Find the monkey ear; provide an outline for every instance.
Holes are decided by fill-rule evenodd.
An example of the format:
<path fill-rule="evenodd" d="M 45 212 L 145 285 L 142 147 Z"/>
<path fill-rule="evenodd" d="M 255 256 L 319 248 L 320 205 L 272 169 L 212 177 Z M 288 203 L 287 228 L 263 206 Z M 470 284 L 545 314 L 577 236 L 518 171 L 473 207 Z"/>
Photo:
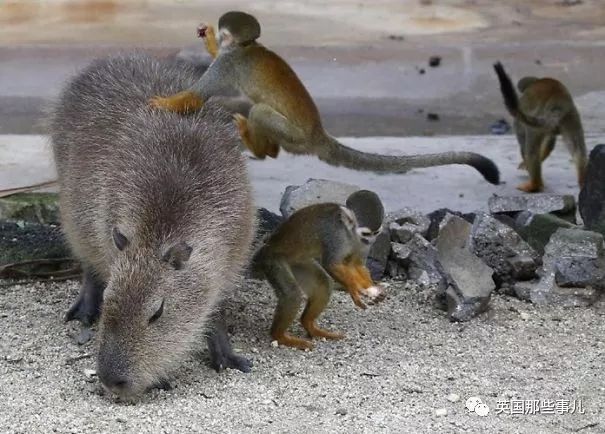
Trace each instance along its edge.
<path fill-rule="evenodd" d="M 187 244 L 183 241 L 182 241 L 169 248 L 165 254 L 163 255 L 162 260 L 170 264 L 174 269 L 179 270 L 183 268 L 184 263 L 188 261 L 190 257 L 192 251 L 192 247 Z"/>
<path fill-rule="evenodd" d="M 129 240 L 119 231 L 117 227 L 113 227 L 112 232 L 112 237 L 115 245 L 118 249 L 118 250 L 122 251 L 126 248 L 129 243 Z"/>

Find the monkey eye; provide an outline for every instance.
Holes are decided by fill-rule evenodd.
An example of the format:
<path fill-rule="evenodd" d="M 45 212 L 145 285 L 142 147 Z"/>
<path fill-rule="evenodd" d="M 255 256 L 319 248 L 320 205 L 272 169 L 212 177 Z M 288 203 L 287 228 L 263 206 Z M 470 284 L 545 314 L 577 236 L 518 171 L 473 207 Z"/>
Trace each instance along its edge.
<path fill-rule="evenodd" d="M 372 234 L 373 233 L 368 230 L 363 230 L 362 232 L 361 230 L 361 235 L 365 237 L 371 236 Z"/>
<path fill-rule="evenodd" d="M 151 324 L 158 320 L 161 316 L 163 312 L 164 303 L 164 299 L 162 299 L 162 301 L 159 307 L 155 313 L 149 318 L 149 324 Z"/>

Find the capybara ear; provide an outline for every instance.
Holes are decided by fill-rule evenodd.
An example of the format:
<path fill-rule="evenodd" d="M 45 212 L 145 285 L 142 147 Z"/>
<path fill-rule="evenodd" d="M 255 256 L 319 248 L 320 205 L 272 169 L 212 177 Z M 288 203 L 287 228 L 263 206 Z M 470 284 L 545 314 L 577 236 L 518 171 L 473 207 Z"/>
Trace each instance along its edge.
<path fill-rule="evenodd" d="M 115 245 L 118 249 L 118 250 L 122 251 L 128 246 L 129 242 L 125 235 L 124 235 L 119 231 L 117 227 L 113 227 L 112 232 L 112 237 Z"/>
<path fill-rule="evenodd" d="M 192 251 L 192 247 L 183 241 L 182 241 L 169 248 L 167 252 L 162 257 L 163 261 L 168 262 L 174 269 L 179 270 L 183 268 L 184 263 L 188 261 Z"/>

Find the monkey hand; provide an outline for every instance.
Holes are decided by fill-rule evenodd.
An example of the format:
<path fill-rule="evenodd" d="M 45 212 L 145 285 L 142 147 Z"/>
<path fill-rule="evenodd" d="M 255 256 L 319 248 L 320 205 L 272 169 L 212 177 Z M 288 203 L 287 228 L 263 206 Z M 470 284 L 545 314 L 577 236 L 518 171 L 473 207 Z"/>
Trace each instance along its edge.
<path fill-rule="evenodd" d="M 209 33 L 215 34 L 213 26 L 205 23 L 201 23 L 197 28 L 197 34 L 199 38 L 203 38 L 207 37 Z"/>
<path fill-rule="evenodd" d="M 155 96 L 149 100 L 149 104 L 153 107 L 162 109 L 182 114 L 189 114 L 197 111 L 202 108 L 203 103 L 202 99 L 196 94 L 190 91 L 184 91 L 168 97 Z"/>
<path fill-rule="evenodd" d="M 364 297 L 368 299 L 368 304 L 375 304 L 381 301 L 385 298 L 386 294 L 385 295 L 384 288 L 380 285 L 374 285 L 363 290 L 362 293 Z"/>

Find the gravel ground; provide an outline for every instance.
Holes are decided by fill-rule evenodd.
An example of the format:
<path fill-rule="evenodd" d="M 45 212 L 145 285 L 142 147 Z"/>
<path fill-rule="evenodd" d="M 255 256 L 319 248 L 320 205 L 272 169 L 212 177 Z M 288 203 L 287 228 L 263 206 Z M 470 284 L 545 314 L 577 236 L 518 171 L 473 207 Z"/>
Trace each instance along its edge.
<path fill-rule="evenodd" d="M 390 282 L 388 298 L 381 304 L 359 312 L 345 293 L 336 292 L 322 324 L 348 333 L 345 340 L 338 342 L 319 342 L 312 353 L 272 346 L 267 333 L 275 302 L 271 289 L 264 282 L 248 281 L 230 304 L 233 341 L 237 350 L 252 357 L 255 365 L 251 374 L 230 371 L 217 374 L 196 360 L 187 361 L 175 375 L 172 391 L 151 391 L 136 405 L 119 404 L 103 394 L 96 380 L 87 378 L 85 370 L 94 368 L 94 341 L 79 347 L 74 338 L 80 332 L 77 324 L 63 324 L 62 316 L 77 293 L 78 283 L 36 284 L 0 287 L 0 433 L 197 432 L 385 432 L 560 433 L 571 432 L 594 433 L 605 431 L 603 364 L 605 345 L 603 334 L 604 303 L 585 309 L 538 308 L 505 296 L 494 296 L 491 311 L 467 324 L 452 324 L 433 306 L 431 292 L 400 282 Z M 513 415 L 506 411 L 496 415 L 497 402 L 514 399 L 582 402 L 585 413 Z M 465 400 L 476 395 L 492 410 L 484 418 L 465 409 Z"/>

